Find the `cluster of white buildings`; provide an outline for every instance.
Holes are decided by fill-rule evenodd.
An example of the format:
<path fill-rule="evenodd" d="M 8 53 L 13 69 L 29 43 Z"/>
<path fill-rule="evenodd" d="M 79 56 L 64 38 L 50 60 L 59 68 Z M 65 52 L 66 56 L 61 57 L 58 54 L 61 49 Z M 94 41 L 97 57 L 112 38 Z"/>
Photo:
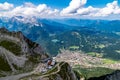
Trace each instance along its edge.
<path fill-rule="evenodd" d="M 43 72 L 41 73 L 47 72 L 47 71 L 55 66 L 56 62 L 54 58 L 48 58 L 42 61 L 43 63 L 39 65 L 38 70 L 36 71 Z"/>

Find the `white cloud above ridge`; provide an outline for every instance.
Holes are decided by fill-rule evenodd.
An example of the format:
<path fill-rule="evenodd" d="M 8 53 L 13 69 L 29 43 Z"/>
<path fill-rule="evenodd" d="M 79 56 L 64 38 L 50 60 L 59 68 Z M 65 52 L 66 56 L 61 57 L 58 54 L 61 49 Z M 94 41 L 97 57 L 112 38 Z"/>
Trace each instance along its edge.
<path fill-rule="evenodd" d="M 37 6 L 31 3 L 25 3 L 22 5 L 15 7 L 13 7 L 15 5 L 8 3 L 6 2 L 2 4 L 1 3 L 0 7 L 4 7 L 2 6 L 5 5 L 6 5 L 5 8 L 2 8 L 0 12 L 0 16 L 2 17 L 6 17 L 21 16 L 29 16 L 33 17 L 31 16 L 40 17 L 46 17 L 58 15 L 59 11 L 60 10 L 54 9 L 53 9 L 49 7 L 45 4 L 41 4 L 37 5 Z M 10 7 L 9 9 L 7 8 Z M 14 5 L 12 6 L 10 5 Z M 6 4 L 7 3 L 7 6 Z"/>
<path fill-rule="evenodd" d="M 69 6 L 68 7 L 63 9 L 61 12 L 63 14 L 68 14 L 75 13 L 77 9 L 78 9 L 86 4 L 87 0 L 72 0 L 69 4 Z"/>
<path fill-rule="evenodd" d="M 14 6 L 14 5 L 7 2 L 3 3 L 4 4 L 0 3 L 0 11 L 4 11 L 12 9 Z"/>
<path fill-rule="evenodd" d="M 96 16 L 108 16 L 112 14 L 120 14 L 120 7 L 118 6 L 118 2 L 116 1 L 111 2 L 113 3 L 108 3 L 106 6 L 106 7 L 99 9 L 97 13 L 93 15 Z"/>
<path fill-rule="evenodd" d="M 77 10 L 77 14 L 80 15 L 87 15 L 94 14 L 100 9 L 98 8 L 94 8 L 91 6 L 90 6 L 86 8 L 80 8 Z"/>
<path fill-rule="evenodd" d="M 75 16 L 73 15 L 78 16 L 76 15 L 83 17 L 81 16 L 86 17 L 84 16 L 89 17 L 94 17 L 92 18 L 96 17 L 100 17 L 99 18 L 108 16 L 113 15 L 120 15 L 120 7 L 118 5 L 118 1 L 114 1 L 111 3 L 106 4 L 106 6 L 102 8 L 96 8 L 91 6 L 85 7 L 83 6 L 88 2 L 85 0 L 80 0 L 78 1 L 83 1 L 84 3 L 85 4 L 81 4 L 83 5 L 78 8 L 78 7 L 72 11 L 74 11 L 74 13 L 73 13 L 70 11 L 72 10 L 68 11 L 69 9 L 67 9 L 71 6 L 70 5 L 66 8 L 65 8 L 61 11 L 61 15 L 64 16 Z M 78 2 L 77 1 L 77 0 L 74 0 L 74 1 Z M 72 0 L 70 3 L 73 1 L 73 0 Z"/>
<path fill-rule="evenodd" d="M 29 2 L 27 3 L 22 4 L 24 5 L 16 6 L 16 7 L 12 4 L 7 2 L 3 3 L 0 3 L 0 17 L 7 17 L 20 16 L 31 17 L 33 16 L 41 18 L 46 18 L 53 17 L 51 18 L 62 17 L 72 17 L 72 19 L 75 15 L 75 17 L 77 16 L 84 17 L 88 18 L 86 17 L 94 18 L 98 17 L 99 18 L 108 16 L 113 15 L 120 15 L 120 8 L 117 1 L 114 1 L 110 3 L 106 4 L 106 6 L 102 8 L 96 8 L 91 6 L 85 7 L 84 6 L 87 2 L 87 0 L 72 0 L 69 4 L 69 6 L 60 11 L 61 10 L 55 9 L 51 9 L 53 8 L 49 7 L 45 4 L 43 4 L 35 5 Z"/>

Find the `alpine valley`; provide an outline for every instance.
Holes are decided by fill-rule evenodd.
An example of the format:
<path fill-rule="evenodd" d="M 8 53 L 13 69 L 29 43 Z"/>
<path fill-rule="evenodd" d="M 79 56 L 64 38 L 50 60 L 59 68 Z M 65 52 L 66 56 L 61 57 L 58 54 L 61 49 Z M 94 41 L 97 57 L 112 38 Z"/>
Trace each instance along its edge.
<path fill-rule="evenodd" d="M 120 80 L 120 77 L 118 77 L 120 74 L 120 21 L 118 20 L 100 20 L 78 19 L 67 18 L 57 19 L 45 19 L 33 17 L 31 17 L 16 16 L 11 18 L 5 17 L 1 17 L 0 20 L 0 80 Z"/>

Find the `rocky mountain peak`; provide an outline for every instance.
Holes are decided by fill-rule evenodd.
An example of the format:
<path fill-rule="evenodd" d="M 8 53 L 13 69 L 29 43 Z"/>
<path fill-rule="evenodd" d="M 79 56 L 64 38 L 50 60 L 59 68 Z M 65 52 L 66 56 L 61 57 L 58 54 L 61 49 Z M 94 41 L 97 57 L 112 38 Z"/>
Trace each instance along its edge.
<path fill-rule="evenodd" d="M 0 64 L 4 63 L 3 64 L 3 67 L 4 65 L 6 69 L 3 69 L 1 65 L 0 70 L 1 71 L 2 69 L 2 71 L 6 70 L 4 71 L 8 70 L 6 71 L 10 70 L 8 71 L 12 70 L 13 72 L 20 68 L 26 67 L 25 66 L 28 62 L 34 64 L 36 63 L 34 62 L 41 62 L 39 61 L 45 59 L 49 57 L 44 51 L 40 45 L 34 42 L 33 42 L 23 35 L 22 32 L 9 31 L 5 28 L 1 28 L 0 31 Z"/>

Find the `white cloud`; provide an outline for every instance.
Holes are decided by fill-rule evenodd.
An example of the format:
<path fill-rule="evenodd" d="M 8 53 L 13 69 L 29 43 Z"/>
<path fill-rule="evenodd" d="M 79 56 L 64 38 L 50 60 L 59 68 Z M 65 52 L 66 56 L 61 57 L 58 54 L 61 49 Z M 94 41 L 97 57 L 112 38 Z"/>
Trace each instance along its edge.
<path fill-rule="evenodd" d="M 43 4 L 42 5 L 38 5 L 37 8 L 38 12 L 41 12 L 47 9 L 47 5 Z"/>
<path fill-rule="evenodd" d="M 23 7 L 35 7 L 35 5 L 29 2 L 27 2 L 23 4 Z"/>
<path fill-rule="evenodd" d="M 14 6 L 14 5 L 7 2 L 3 3 L 4 4 L 0 3 L 0 11 L 9 10 L 13 8 Z"/>
<path fill-rule="evenodd" d="M 111 2 L 113 3 L 108 3 L 106 6 L 106 7 L 99 9 L 99 11 L 93 16 L 108 16 L 112 14 L 119 14 L 120 13 L 120 9 L 118 5 L 118 2 L 116 1 Z"/>
<path fill-rule="evenodd" d="M 86 8 L 80 8 L 77 10 L 77 14 L 80 15 L 88 15 L 96 13 L 99 9 L 100 8 L 94 8 L 91 6 L 90 6 Z"/>
<path fill-rule="evenodd" d="M 3 9 L 1 10 L 7 10 L 5 11 L 0 11 L 0 16 L 5 17 L 21 16 L 25 16 L 32 17 L 32 16 L 44 18 L 42 17 L 50 17 L 58 15 L 59 11 L 60 10 L 54 9 L 52 9 L 45 4 L 41 4 L 37 5 L 37 6 L 31 3 L 26 3 L 20 6 L 14 7 L 13 8 L 13 4 L 6 3 L 2 3 L 4 4 L 1 4 L 3 8 L 3 5 L 9 5 L 9 7 L 10 9 L 7 8 L 7 6 Z M 11 8 L 10 6 L 11 4 Z"/>
<path fill-rule="evenodd" d="M 120 14 L 120 7 L 118 10 L 117 8 L 114 12 L 114 14 Z"/>
<path fill-rule="evenodd" d="M 67 8 L 64 8 L 61 12 L 61 14 L 71 14 L 75 13 L 77 9 L 78 9 L 86 4 L 87 0 L 72 0 Z"/>
<path fill-rule="evenodd" d="M 108 16 L 113 15 L 119 15 L 120 13 L 120 8 L 118 4 L 118 1 L 114 1 L 111 3 L 106 4 L 106 6 L 102 8 L 96 8 L 91 6 L 85 7 L 83 6 L 86 4 L 87 0 L 72 0 L 67 8 L 65 8 L 61 11 L 61 15 L 64 16 L 68 16 L 68 17 L 72 16 L 70 17 L 76 16 L 85 17 L 86 15 L 86 18 L 89 17 L 93 18 L 98 17 L 99 17 L 99 18 Z"/>
<path fill-rule="evenodd" d="M 60 17 L 72 17 L 72 18 L 74 17 L 83 18 L 81 17 L 86 18 L 84 17 L 89 18 L 95 18 L 99 17 L 97 18 L 105 17 L 113 15 L 120 15 L 120 8 L 117 1 L 114 1 L 111 3 L 106 4 L 106 6 L 102 8 L 96 8 L 91 6 L 85 7 L 84 6 L 87 2 L 87 0 L 72 0 L 69 4 L 69 6 L 60 11 L 61 10 L 55 9 L 51 9 L 53 8 L 49 7 L 45 4 L 43 4 L 35 5 L 29 2 L 27 3 L 22 4 L 24 5 L 17 6 L 15 7 L 14 5 L 7 2 L 3 3 L 0 3 L 0 17 L 10 17 L 17 16 L 32 17 L 44 18 L 57 17 L 55 18 Z"/>

